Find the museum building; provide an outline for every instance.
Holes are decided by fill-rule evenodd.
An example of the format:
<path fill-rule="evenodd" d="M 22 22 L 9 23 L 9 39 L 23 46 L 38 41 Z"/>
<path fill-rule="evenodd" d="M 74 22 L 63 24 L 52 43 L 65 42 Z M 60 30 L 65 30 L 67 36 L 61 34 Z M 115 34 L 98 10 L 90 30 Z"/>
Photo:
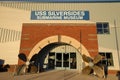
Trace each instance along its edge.
<path fill-rule="evenodd" d="M 11 66 L 9 70 L 10 71 L 14 71 L 16 65 L 20 65 L 24 63 L 25 63 L 18 58 L 18 53 L 23 53 L 27 56 L 28 60 L 32 60 L 35 55 L 38 55 L 37 60 L 35 64 L 38 66 L 42 67 L 45 71 L 50 70 L 58 69 L 62 70 L 66 69 L 71 70 L 75 70 L 81 72 L 84 66 L 88 65 L 83 61 L 82 56 L 83 54 L 90 57 L 94 59 L 98 54 L 99 54 L 105 57 L 105 58 L 101 60 L 101 64 L 105 64 L 108 65 L 108 69 L 109 73 L 115 73 L 120 70 L 120 52 L 119 48 L 120 44 L 120 37 L 118 36 L 120 33 L 120 13 L 119 9 L 120 5 L 120 2 L 93 2 L 65 3 L 38 2 L 20 1 L 0 1 L 0 59 L 2 59 L 6 62 L 3 64 L 8 64 Z"/>

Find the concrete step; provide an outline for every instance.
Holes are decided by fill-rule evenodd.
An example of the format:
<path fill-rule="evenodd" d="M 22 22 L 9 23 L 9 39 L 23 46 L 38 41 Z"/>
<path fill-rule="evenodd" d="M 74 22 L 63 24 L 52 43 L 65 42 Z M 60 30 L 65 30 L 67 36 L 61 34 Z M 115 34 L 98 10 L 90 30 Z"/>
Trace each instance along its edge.
<path fill-rule="evenodd" d="M 98 76 L 92 75 L 85 75 L 81 73 L 76 72 L 78 71 L 66 70 L 51 70 L 53 71 L 41 72 L 43 73 L 28 74 L 16 76 L 15 77 L 13 73 L 5 72 L 0 73 L 0 80 L 119 80 L 120 78 L 116 77 L 118 76 L 112 75 L 107 75 L 109 76 L 105 79 L 101 78 L 96 77 Z"/>

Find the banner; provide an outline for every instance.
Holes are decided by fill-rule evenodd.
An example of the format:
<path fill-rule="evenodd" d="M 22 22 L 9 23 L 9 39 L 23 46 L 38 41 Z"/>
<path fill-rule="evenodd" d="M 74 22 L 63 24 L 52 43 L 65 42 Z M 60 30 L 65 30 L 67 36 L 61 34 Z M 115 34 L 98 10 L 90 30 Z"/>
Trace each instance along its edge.
<path fill-rule="evenodd" d="M 89 20 L 89 11 L 31 11 L 31 20 Z"/>

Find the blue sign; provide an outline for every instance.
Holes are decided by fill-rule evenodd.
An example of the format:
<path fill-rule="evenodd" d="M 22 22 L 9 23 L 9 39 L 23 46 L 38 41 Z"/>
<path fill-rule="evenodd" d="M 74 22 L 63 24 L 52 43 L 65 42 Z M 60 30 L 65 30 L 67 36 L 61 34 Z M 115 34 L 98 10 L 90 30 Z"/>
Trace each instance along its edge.
<path fill-rule="evenodd" d="M 89 11 L 31 11 L 31 20 L 89 20 Z"/>
<path fill-rule="evenodd" d="M 77 2 L 120 2 L 120 0 L 0 0 L 1 1 L 18 1 L 27 2 L 25 1 L 32 2 L 74 2 L 72 3 Z"/>

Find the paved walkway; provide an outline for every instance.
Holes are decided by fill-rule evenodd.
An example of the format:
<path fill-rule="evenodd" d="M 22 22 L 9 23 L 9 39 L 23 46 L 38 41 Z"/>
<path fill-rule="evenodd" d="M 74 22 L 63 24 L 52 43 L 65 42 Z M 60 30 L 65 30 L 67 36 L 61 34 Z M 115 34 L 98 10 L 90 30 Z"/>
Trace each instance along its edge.
<path fill-rule="evenodd" d="M 17 76 L 13 76 L 13 73 L 0 73 L 0 80 L 120 80 L 116 75 L 107 75 L 109 76 L 105 79 L 102 79 L 97 77 L 93 75 L 84 75 L 80 73 L 75 72 L 77 71 L 62 70 L 52 70 L 54 71 L 50 71 L 36 74 L 29 74 Z"/>

